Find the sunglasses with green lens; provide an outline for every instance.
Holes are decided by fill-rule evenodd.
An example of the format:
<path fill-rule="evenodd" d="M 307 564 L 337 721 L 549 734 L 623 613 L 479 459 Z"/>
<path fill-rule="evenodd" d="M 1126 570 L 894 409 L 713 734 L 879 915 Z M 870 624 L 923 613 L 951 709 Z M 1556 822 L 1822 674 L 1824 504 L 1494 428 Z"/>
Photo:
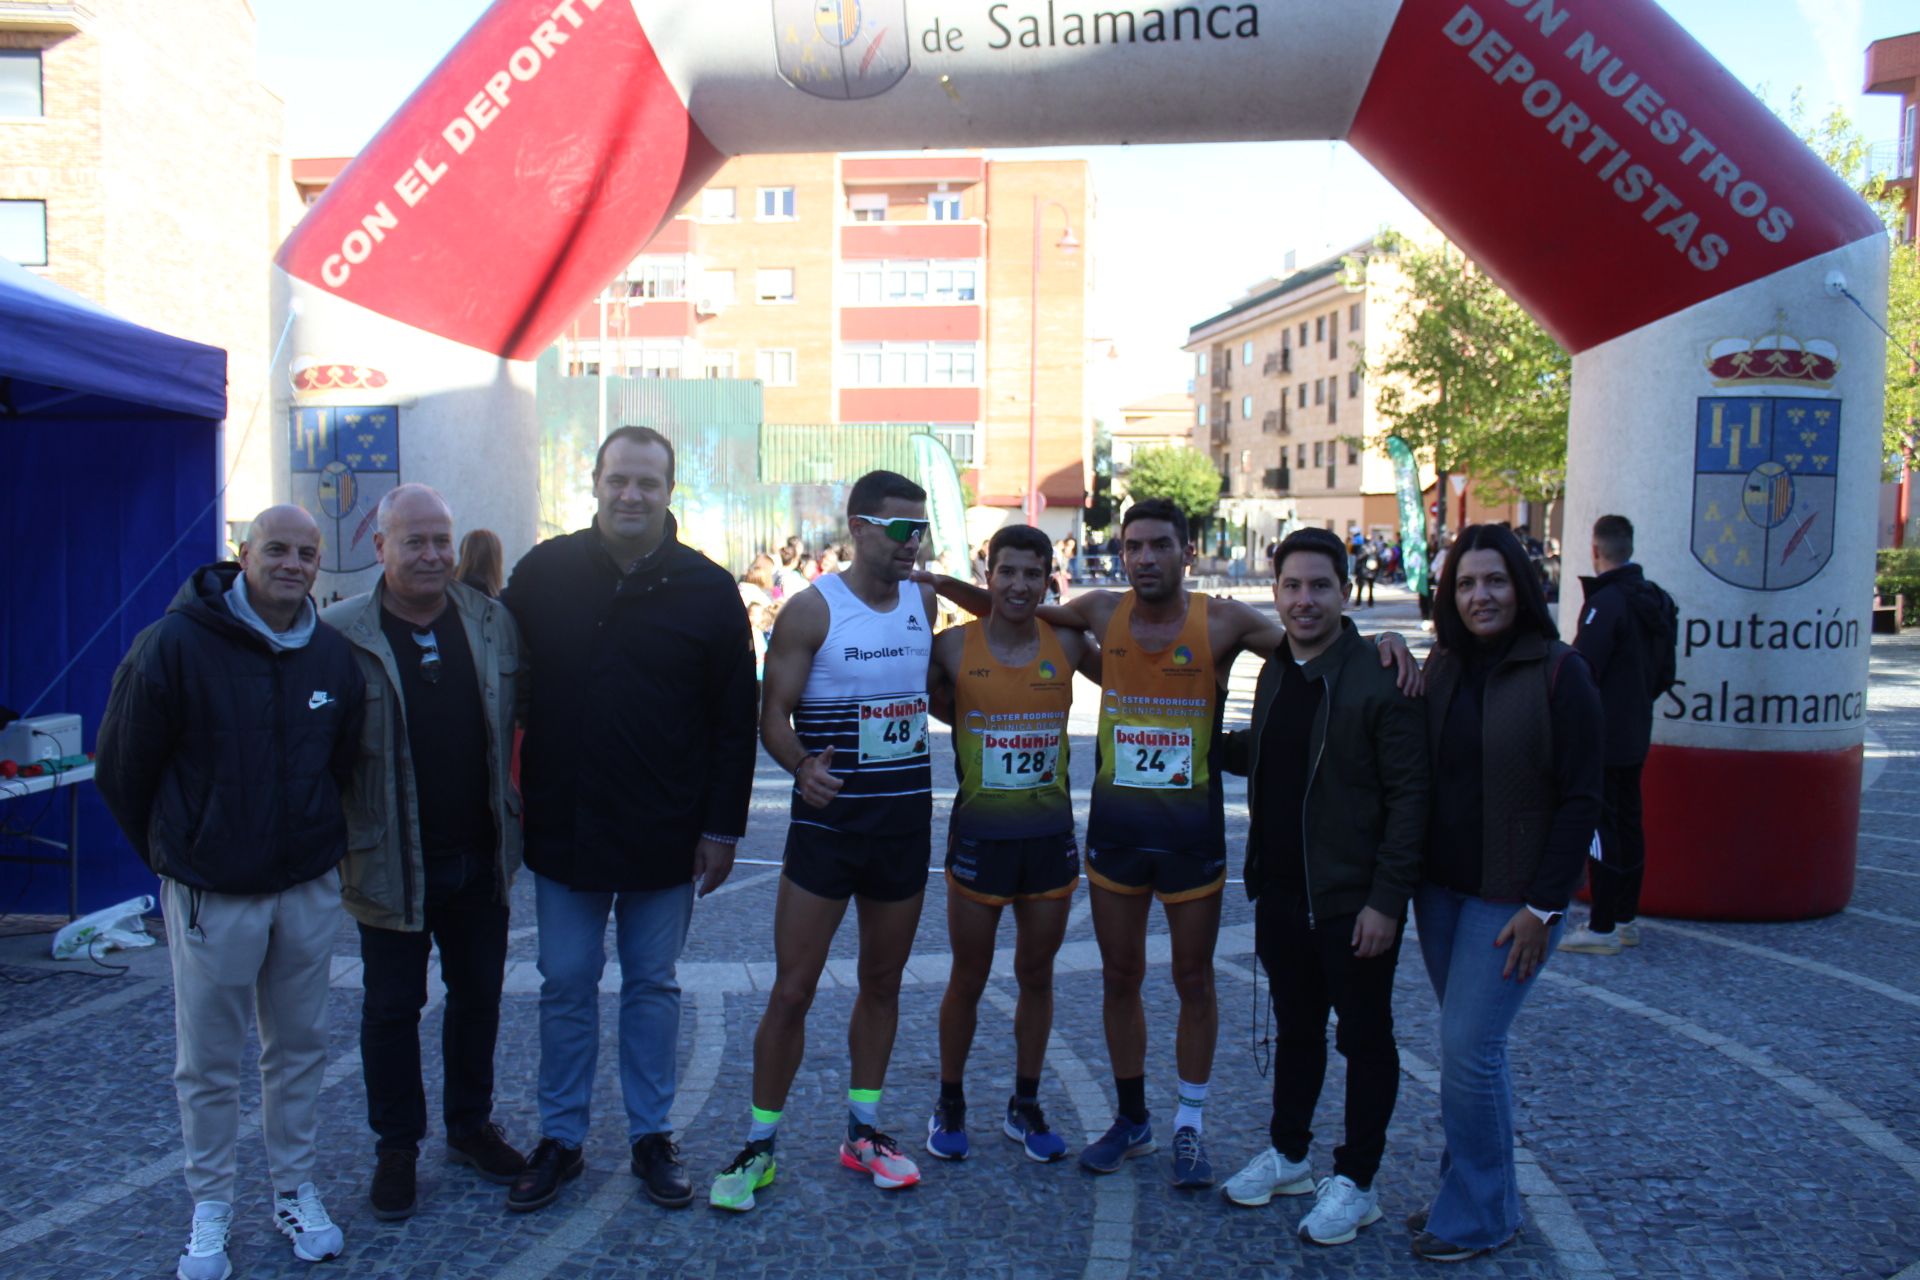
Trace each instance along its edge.
<path fill-rule="evenodd" d="M 867 515 L 853 515 L 852 519 L 880 527 L 888 538 L 896 543 L 905 544 L 917 538 L 924 538 L 930 527 L 930 521 L 926 519 L 896 518 L 890 519 Z"/>

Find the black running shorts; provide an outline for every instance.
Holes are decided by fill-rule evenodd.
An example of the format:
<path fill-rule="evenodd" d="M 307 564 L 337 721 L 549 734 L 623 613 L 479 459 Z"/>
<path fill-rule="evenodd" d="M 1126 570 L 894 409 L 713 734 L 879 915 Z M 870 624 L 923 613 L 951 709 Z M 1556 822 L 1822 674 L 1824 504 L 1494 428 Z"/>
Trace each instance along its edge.
<path fill-rule="evenodd" d="M 1202 898 L 1221 891 L 1225 881 L 1226 859 L 1224 851 L 1214 854 L 1119 847 L 1096 849 L 1090 845 L 1086 854 L 1089 881 L 1107 890 L 1132 895 L 1152 892 L 1165 904 Z"/>
<path fill-rule="evenodd" d="M 783 874 L 800 888 L 820 897 L 838 900 L 857 897 L 880 901 L 904 901 L 925 890 L 931 854 L 930 829 L 913 834 L 857 835 L 797 822 L 790 824 L 783 859 Z"/>
<path fill-rule="evenodd" d="M 1070 897 L 1078 884 L 1080 866 L 1075 834 L 1071 830 L 1047 836 L 1004 840 L 979 840 L 954 836 L 950 840 L 944 865 L 951 887 L 964 897 L 989 905 L 1003 905 L 1017 899 L 1042 899 Z"/>

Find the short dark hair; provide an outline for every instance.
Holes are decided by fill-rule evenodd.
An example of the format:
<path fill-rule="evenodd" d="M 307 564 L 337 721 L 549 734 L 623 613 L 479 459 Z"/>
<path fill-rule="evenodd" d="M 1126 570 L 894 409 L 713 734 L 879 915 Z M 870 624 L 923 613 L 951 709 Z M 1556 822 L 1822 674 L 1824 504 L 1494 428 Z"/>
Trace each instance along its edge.
<path fill-rule="evenodd" d="M 1456 594 L 1459 565 L 1470 551 L 1491 550 L 1501 554 L 1516 593 L 1515 633 L 1533 632 L 1552 640 L 1560 637 L 1548 608 L 1539 576 L 1512 530 L 1498 525 L 1483 524 L 1464 527 L 1452 543 L 1434 601 L 1435 634 L 1439 645 L 1458 654 L 1470 650 L 1475 639 L 1459 613 Z"/>
<path fill-rule="evenodd" d="M 1128 527 L 1137 520 L 1158 520 L 1172 524 L 1180 542 L 1184 545 L 1190 542 L 1189 524 L 1186 513 L 1170 500 L 1163 498 L 1151 498 L 1138 501 L 1129 506 L 1123 517 L 1121 529 L 1123 538 Z"/>
<path fill-rule="evenodd" d="M 1347 583 L 1349 560 L 1347 546 L 1333 533 L 1323 529 L 1307 527 L 1295 531 L 1287 536 L 1276 549 L 1273 558 L 1273 568 L 1277 578 L 1289 554 L 1300 552 L 1323 555 L 1332 563 L 1336 575 L 1342 584 Z"/>
<path fill-rule="evenodd" d="M 628 441 L 639 445 L 652 444 L 664 448 L 669 462 L 667 476 L 668 485 L 672 485 L 674 481 L 676 458 L 674 446 L 666 436 L 651 427 L 639 425 L 624 425 L 609 433 L 601 443 L 596 456 L 592 477 L 596 484 L 602 472 L 606 452 L 617 441 Z"/>
<path fill-rule="evenodd" d="M 848 497 L 847 515 L 876 515 L 886 499 L 896 499 L 911 502 L 925 502 L 927 495 L 924 489 L 903 475 L 885 470 L 867 472 L 855 482 Z"/>
<path fill-rule="evenodd" d="M 1634 553 L 1634 531 L 1631 521 L 1623 515 L 1609 514 L 1600 517 L 1594 524 L 1592 534 L 1593 542 L 1604 557 L 1614 564 L 1624 564 L 1630 562 Z"/>
<path fill-rule="evenodd" d="M 1043 563 L 1050 571 L 1053 564 L 1054 546 L 1043 531 L 1028 525 L 1008 525 L 997 530 L 988 543 L 988 565 L 990 571 L 1000 552 L 1008 549 L 1032 552 L 1041 557 Z"/>

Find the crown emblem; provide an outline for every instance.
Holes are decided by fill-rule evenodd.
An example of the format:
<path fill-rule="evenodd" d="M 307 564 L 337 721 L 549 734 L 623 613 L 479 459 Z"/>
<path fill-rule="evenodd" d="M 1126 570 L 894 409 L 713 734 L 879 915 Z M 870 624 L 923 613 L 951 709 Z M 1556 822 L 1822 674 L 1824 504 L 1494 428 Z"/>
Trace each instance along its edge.
<path fill-rule="evenodd" d="M 1804 339 L 1787 332 L 1785 311 L 1777 312 L 1772 327 L 1751 338 L 1722 338 L 1709 346 L 1705 366 L 1716 386 L 1787 385 L 1822 388 L 1831 387 L 1839 368 L 1837 347 L 1823 339 Z"/>
<path fill-rule="evenodd" d="M 375 390 L 386 386 L 389 380 L 385 372 L 369 367 L 343 363 L 319 361 L 302 355 L 293 361 L 289 378 L 296 393 L 310 393 L 355 390 Z"/>

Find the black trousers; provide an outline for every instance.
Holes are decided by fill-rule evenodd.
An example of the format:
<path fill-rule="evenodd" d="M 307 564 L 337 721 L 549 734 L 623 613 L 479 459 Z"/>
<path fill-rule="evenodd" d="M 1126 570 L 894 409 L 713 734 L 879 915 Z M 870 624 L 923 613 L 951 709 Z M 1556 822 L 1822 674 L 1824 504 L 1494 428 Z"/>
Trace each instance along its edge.
<path fill-rule="evenodd" d="M 1642 812 L 1641 779 L 1643 764 L 1605 768 L 1600 833 L 1602 861 L 1590 861 L 1591 928 L 1602 933 L 1636 919 L 1644 874 L 1645 852 Z"/>
<path fill-rule="evenodd" d="M 360 925 L 364 976 L 361 1046 L 370 1124 L 377 1137 L 376 1150 L 417 1150 L 428 1125 L 421 1065 L 419 1021 L 426 999 L 430 947 L 437 945 L 447 995 L 442 1016 L 443 1118 L 448 1138 L 471 1138 L 490 1121 L 494 1076 L 494 1058 L 507 945 L 508 907 L 495 899 L 495 877 L 490 850 L 483 854 L 429 858 L 425 865 L 426 892 L 424 929 L 415 933 Z"/>
<path fill-rule="evenodd" d="M 1272 1146 L 1290 1161 L 1304 1160 L 1311 1144 L 1313 1118 L 1326 1073 L 1328 1012 L 1338 1012 L 1336 1047 L 1346 1061 L 1345 1142 L 1334 1150 L 1334 1173 L 1369 1188 L 1384 1155 L 1387 1131 L 1397 1098 L 1400 1063 L 1393 1031 L 1391 1002 L 1401 934 L 1384 954 L 1364 960 L 1354 958 L 1351 942 L 1356 916 L 1320 918 L 1311 930 L 1302 898 L 1269 891 L 1256 900 L 1256 951 L 1270 983 L 1278 1039 L 1273 1064 L 1273 1108 L 1270 1130 Z"/>

